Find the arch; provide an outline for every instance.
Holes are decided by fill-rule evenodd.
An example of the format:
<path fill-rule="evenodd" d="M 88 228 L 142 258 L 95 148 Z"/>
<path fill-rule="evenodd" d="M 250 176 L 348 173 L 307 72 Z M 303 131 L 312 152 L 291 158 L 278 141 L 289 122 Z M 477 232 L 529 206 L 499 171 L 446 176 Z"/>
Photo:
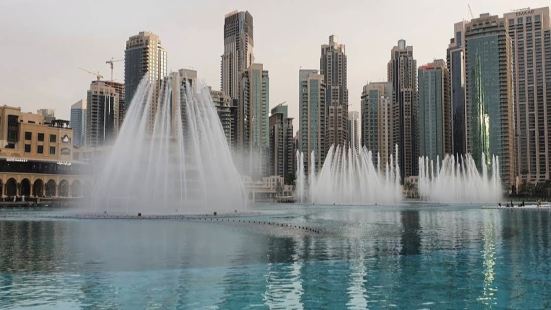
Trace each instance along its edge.
<path fill-rule="evenodd" d="M 54 180 L 52 179 L 51 179 L 46 183 L 45 188 L 45 196 L 48 197 L 55 197 L 56 195 L 56 184 Z"/>
<path fill-rule="evenodd" d="M 44 182 L 40 179 L 36 179 L 34 183 L 33 182 L 32 193 L 34 197 L 43 197 L 44 195 Z"/>
<path fill-rule="evenodd" d="M 82 186 L 80 181 L 78 180 L 74 180 L 71 186 L 71 197 L 81 197 L 83 196 L 82 191 Z"/>
<path fill-rule="evenodd" d="M 25 178 L 21 181 L 20 186 L 20 196 L 22 196 L 29 197 L 31 194 L 31 183 L 29 179 Z"/>
<path fill-rule="evenodd" d="M 6 194 L 8 197 L 12 197 L 17 196 L 17 183 L 15 179 L 14 178 L 10 178 L 6 183 L 5 188 L 6 186 Z"/>
<path fill-rule="evenodd" d="M 3 181 L 4 180 L 0 179 L 0 198 L 3 197 L 4 191 L 4 186 Z"/>
<path fill-rule="evenodd" d="M 59 184 L 59 196 L 62 197 L 68 197 L 69 195 L 69 183 L 67 180 L 63 179 Z"/>

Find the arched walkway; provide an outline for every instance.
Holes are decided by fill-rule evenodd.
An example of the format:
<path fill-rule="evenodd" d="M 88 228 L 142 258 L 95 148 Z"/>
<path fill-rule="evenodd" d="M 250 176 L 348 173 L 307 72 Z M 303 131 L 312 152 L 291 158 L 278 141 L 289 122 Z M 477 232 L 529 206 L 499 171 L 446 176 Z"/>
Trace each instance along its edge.
<path fill-rule="evenodd" d="M 26 178 L 22 180 L 20 184 L 20 196 L 22 196 L 29 197 L 31 194 L 31 184 L 29 179 Z"/>
<path fill-rule="evenodd" d="M 41 179 L 37 179 L 33 184 L 33 190 L 32 190 L 34 198 L 35 197 L 43 197 L 44 195 L 44 183 Z"/>
<path fill-rule="evenodd" d="M 51 179 L 46 183 L 45 188 L 45 196 L 48 197 L 55 197 L 56 195 L 56 184 L 54 180 L 52 179 Z"/>
<path fill-rule="evenodd" d="M 10 178 L 6 183 L 6 194 L 8 197 L 12 197 L 17 196 L 17 183 L 15 179 L 14 178 Z"/>
<path fill-rule="evenodd" d="M 82 188 L 81 183 L 79 180 L 74 180 L 71 186 L 71 197 L 81 197 L 83 196 L 82 192 Z"/>
<path fill-rule="evenodd" d="M 69 195 L 69 182 L 66 180 L 62 180 L 59 185 L 59 196 L 62 197 L 68 197 Z"/>

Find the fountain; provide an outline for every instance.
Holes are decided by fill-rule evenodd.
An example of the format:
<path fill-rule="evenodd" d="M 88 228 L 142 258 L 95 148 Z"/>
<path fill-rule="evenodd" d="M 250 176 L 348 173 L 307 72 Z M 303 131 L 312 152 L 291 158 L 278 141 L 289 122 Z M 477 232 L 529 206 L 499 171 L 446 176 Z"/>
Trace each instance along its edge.
<path fill-rule="evenodd" d="M 487 166 L 485 154 L 482 154 L 481 173 L 479 173 L 474 160 L 470 154 L 463 156 L 446 155 L 442 162 L 437 158 L 436 163 L 425 157 L 419 157 L 419 172 L 418 189 L 421 198 L 429 201 L 449 203 L 497 203 L 502 197 L 502 188 L 499 176 L 499 159 L 496 155 L 492 157 L 491 167 Z"/>
<path fill-rule="evenodd" d="M 96 212 L 135 214 L 139 212 L 145 214 L 178 214 L 223 212 L 233 212 L 246 206 L 245 190 L 240 177 L 234 165 L 226 139 L 208 88 L 191 85 L 182 70 L 171 74 L 160 83 L 154 83 L 144 78 L 140 84 L 130 104 L 117 139 L 98 170 L 92 190 L 92 199 L 87 207 Z"/>
<path fill-rule="evenodd" d="M 309 201 L 313 203 L 330 204 L 346 204 L 359 205 L 385 203 L 395 203 L 401 200 L 401 190 L 398 163 L 394 161 L 395 156 L 390 156 L 390 162 L 383 165 L 378 155 L 377 167 L 372 162 L 373 153 L 365 147 L 358 149 L 353 147 L 331 146 L 320 172 L 315 174 L 315 166 L 311 167 L 308 179 L 309 191 Z M 297 175 L 297 184 L 304 184 L 306 177 L 301 166 L 302 160 L 300 160 Z M 303 185 L 297 193 L 304 190 Z M 315 158 L 314 153 L 310 158 Z"/>
<path fill-rule="evenodd" d="M 304 156 L 301 152 L 297 150 L 296 153 L 296 160 L 297 164 L 296 175 L 296 187 L 295 189 L 296 201 L 300 203 L 304 203 L 306 198 L 305 187 L 304 162 Z"/>

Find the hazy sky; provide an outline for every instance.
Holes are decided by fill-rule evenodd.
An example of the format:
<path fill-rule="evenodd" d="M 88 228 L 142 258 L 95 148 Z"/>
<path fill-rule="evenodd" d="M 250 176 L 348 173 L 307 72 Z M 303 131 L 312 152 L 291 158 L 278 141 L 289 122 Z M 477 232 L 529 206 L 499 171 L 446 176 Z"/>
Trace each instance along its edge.
<path fill-rule="evenodd" d="M 386 81 L 386 65 L 390 57 L 390 50 L 401 37 L 413 47 L 418 66 L 438 58 L 445 58 L 445 53 L 455 22 L 469 18 L 468 2 L 475 16 L 485 12 L 499 15 L 520 8 L 549 6 L 549 0 L 494 0 L 476 1 L 454 0 L 378 1 L 370 0 L 340 1 L 311 1 L 285 0 L 271 1 L 183 0 L 177 1 L 33 0 L 0 0 L 0 105 L 21 106 L 24 111 L 34 111 L 39 108 L 53 108 L 59 118 L 68 118 L 71 104 L 85 97 L 90 81 L 95 78 L 77 68 L 82 67 L 101 71 L 107 79 L 110 73 L 106 59 L 124 57 L 125 42 L 128 37 L 144 30 L 157 33 L 168 53 L 169 70 L 192 68 L 198 71 L 199 78 L 217 90 L 220 86 L 220 57 L 223 52 L 223 29 L 224 15 L 233 10 L 248 10 L 254 17 L 255 61 L 264 64 L 270 75 L 270 108 L 283 101 L 288 102 L 291 116 L 298 117 L 298 69 L 303 68 L 319 69 L 320 45 L 328 41 L 328 36 L 334 33 L 345 46 L 348 57 L 348 81 L 350 110 L 359 111 L 362 86 L 368 81 Z M 115 79 L 123 81 L 124 63 L 115 63 Z"/>

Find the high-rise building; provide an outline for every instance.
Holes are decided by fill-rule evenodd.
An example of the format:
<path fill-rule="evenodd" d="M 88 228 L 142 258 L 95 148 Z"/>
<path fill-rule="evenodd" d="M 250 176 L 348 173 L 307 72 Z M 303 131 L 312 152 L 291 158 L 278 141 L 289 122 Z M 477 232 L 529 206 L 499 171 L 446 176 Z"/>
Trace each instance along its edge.
<path fill-rule="evenodd" d="M 364 85 L 361 97 L 361 141 L 362 145 L 372 152 L 374 162 L 377 162 L 377 153 L 383 162 L 388 162 L 389 156 L 393 154 L 394 147 L 392 133 L 393 133 L 392 106 L 392 84 L 389 82 L 372 82 Z"/>
<path fill-rule="evenodd" d="M 516 153 L 518 161 L 518 174 L 524 182 L 533 183 L 551 179 L 551 41 L 549 7 L 533 9 L 524 9 L 504 14 L 504 18 L 508 24 L 508 32 L 512 41 L 513 73 L 516 131 Z"/>
<path fill-rule="evenodd" d="M 348 133 L 347 133 L 349 140 L 348 144 L 352 147 L 357 148 L 361 147 L 360 146 L 359 139 L 359 112 L 357 111 L 349 111 L 348 114 L 347 125 L 347 129 Z"/>
<path fill-rule="evenodd" d="M 37 114 L 42 115 L 44 118 L 45 123 L 50 123 L 56 119 L 55 117 L 55 113 L 54 109 L 38 109 L 37 112 Z"/>
<path fill-rule="evenodd" d="M 179 105 L 180 109 L 180 117 L 184 137 L 184 141 L 187 141 L 188 127 L 188 113 L 187 102 L 188 98 L 185 94 L 189 91 L 196 91 L 197 83 L 197 71 L 190 69 L 179 69 L 178 71 L 172 72 L 163 80 L 163 83 L 172 83 L 171 86 L 173 92 L 178 91 L 177 97 L 173 94 L 171 98 L 173 110 Z M 165 93 L 166 88 L 162 87 L 161 89 L 160 98 L 161 102 L 165 101 L 165 96 L 170 94 Z M 175 110 L 173 113 L 178 114 Z"/>
<path fill-rule="evenodd" d="M 268 71 L 263 69 L 263 64 L 252 63 L 242 74 L 240 85 L 239 103 L 237 113 L 237 144 L 249 157 L 249 163 L 245 173 L 252 176 L 265 176 L 269 171 L 268 162 L 269 142 L 269 78 Z"/>
<path fill-rule="evenodd" d="M 305 172 L 309 173 L 313 162 L 314 167 L 319 171 L 325 159 L 327 147 L 326 146 L 326 114 L 327 110 L 326 103 L 326 90 L 323 75 L 318 74 L 318 70 L 312 70 L 300 69 L 299 75 L 299 149 L 304 155 L 304 164 Z M 312 159 L 312 152 L 314 152 L 314 156 Z"/>
<path fill-rule="evenodd" d="M 247 11 L 243 12 L 233 11 L 225 15 L 224 30 L 224 53 L 221 57 L 221 90 L 233 99 L 239 100 L 240 89 L 240 85 L 242 74 L 254 61 L 253 51 L 254 47 L 253 30 L 253 16 Z"/>
<path fill-rule="evenodd" d="M 119 114 L 118 112 L 119 118 L 119 127 L 122 126 L 123 118 L 124 118 L 125 96 L 125 84 L 113 81 L 104 81 L 105 84 L 109 86 L 113 87 L 119 96 Z"/>
<path fill-rule="evenodd" d="M 142 79 L 146 74 L 151 82 L 155 83 L 162 80 L 167 74 L 167 53 L 162 46 L 158 35 L 150 32 L 139 32 L 139 34 L 130 37 L 126 42 L 125 59 L 125 106 L 122 110 L 126 111 L 127 107 L 131 102 L 138 86 Z"/>
<path fill-rule="evenodd" d="M 466 130 L 465 107 L 465 61 L 464 57 L 465 49 L 465 27 L 466 21 L 462 21 L 454 24 L 454 36 L 450 41 L 447 51 L 447 66 L 450 84 L 449 89 L 450 103 L 452 111 L 452 154 L 465 154 L 466 150 Z"/>
<path fill-rule="evenodd" d="M 402 181 L 407 177 L 417 175 L 418 165 L 417 112 L 418 112 L 417 97 L 417 70 L 416 61 L 413 57 L 413 46 L 406 46 L 406 41 L 402 39 L 398 41 L 398 45 L 392 48 L 391 55 L 391 59 L 388 64 L 388 81 L 392 83 L 393 93 L 393 142 L 398 145 L 398 159 Z"/>
<path fill-rule="evenodd" d="M 288 118 L 288 106 L 281 104 L 279 104 L 271 110 L 271 115 L 269 119 L 270 127 L 270 175 L 278 175 L 284 178 L 287 184 L 289 184 L 294 174 L 294 143 L 292 118 Z"/>
<path fill-rule="evenodd" d="M 449 77 L 445 61 L 443 60 L 436 60 L 433 62 L 419 67 L 418 72 L 418 103 L 419 109 L 418 113 L 419 151 L 419 155 L 427 157 L 433 160 L 439 159 L 443 159 L 446 154 L 450 154 L 452 150 L 451 119 L 452 114 L 449 99 Z"/>
<path fill-rule="evenodd" d="M 237 130 L 237 106 L 234 105 L 232 99 L 221 91 L 211 90 L 210 93 L 218 114 L 221 123 L 229 146 L 233 149 L 236 144 Z"/>
<path fill-rule="evenodd" d="M 324 82 L 326 86 L 326 105 L 327 112 L 326 117 L 326 147 L 329 148 L 332 144 L 337 145 L 347 145 L 349 140 L 347 127 L 348 113 L 347 65 L 347 57 L 345 51 L 345 45 L 337 43 L 337 39 L 333 34 L 329 38 L 329 44 L 324 44 L 321 46 L 320 69 L 320 73 L 324 78 Z"/>
<path fill-rule="evenodd" d="M 242 78 L 240 83 L 241 89 L 239 97 L 238 120 L 237 124 L 238 130 L 238 143 L 245 149 L 268 148 L 269 130 L 268 114 L 269 108 L 269 78 L 268 71 L 263 69 L 263 65 L 255 63 L 242 73 Z"/>
<path fill-rule="evenodd" d="M 465 34 L 466 111 L 467 127 L 467 152 L 471 154 L 480 168 L 482 161 L 482 153 L 486 158 L 487 164 L 490 165 L 492 155 L 499 156 L 501 180 L 508 186 L 515 185 L 515 135 L 512 68 L 512 47 L 506 20 L 486 13 L 466 23 Z"/>
<path fill-rule="evenodd" d="M 86 129 L 86 145 L 92 147 L 96 147 L 111 143 L 117 137 L 119 126 L 119 95 L 116 89 L 103 81 L 92 81 L 87 96 Z"/>
<path fill-rule="evenodd" d="M 73 145 L 78 146 L 85 145 L 86 129 L 86 115 L 87 105 L 86 98 L 78 101 L 71 106 L 70 123 L 71 127 L 73 130 Z"/>

